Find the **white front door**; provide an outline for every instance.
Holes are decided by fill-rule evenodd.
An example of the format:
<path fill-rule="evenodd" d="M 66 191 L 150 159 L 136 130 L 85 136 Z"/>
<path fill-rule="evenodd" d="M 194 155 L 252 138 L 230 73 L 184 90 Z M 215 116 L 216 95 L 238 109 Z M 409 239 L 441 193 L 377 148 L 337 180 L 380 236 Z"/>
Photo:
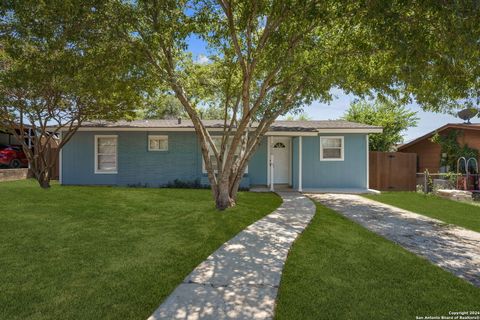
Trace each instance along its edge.
<path fill-rule="evenodd" d="M 289 137 L 272 137 L 271 140 L 271 153 L 270 153 L 273 157 L 274 171 L 274 175 L 273 180 L 275 184 L 289 184 L 290 170 L 290 145 L 291 141 Z"/>

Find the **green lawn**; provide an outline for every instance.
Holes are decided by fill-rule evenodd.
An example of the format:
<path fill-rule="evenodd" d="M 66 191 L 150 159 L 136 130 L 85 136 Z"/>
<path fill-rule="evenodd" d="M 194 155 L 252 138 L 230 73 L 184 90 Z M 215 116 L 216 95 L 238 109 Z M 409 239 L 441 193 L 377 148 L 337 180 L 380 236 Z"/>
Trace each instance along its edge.
<path fill-rule="evenodd" d="M 274 194 L 240 192 L 238 206 L 224 212 L 215 211 L 209 190 L 121 188 L 99 187 L 66 187 L 55 185 L 49 190 L 41 190 L 34 181 L 0 182 L 1 209 L 0 214 L 0 319 L 145 319 L 191 270 L 222 244 L 247 226 L 275 209 L 282 200 Z"/>
<path fill-rule="evenodd" d="M 430 262 L 410 253 L 399 246 L 367 230 L 333 211 L 318 205 L 316 215 L 311 224 L 294 244 L 286 263 L 280 286 L 276 312 L 276 319 L 415 319 L 415 316 L 431 316 L 448 315 L 448 311 L 463 311 L 478 310 L 480 298 L 480 289 L 431 264 Z"/>
<path fill-rule="evenodd" d="M 475 206 L 470 204 L 446 199 L 432 195 L 426 195 L 414 192 L 383 192 L 378 195 L 366 195 L 367 198 L 388 204 L 443 221 L 447 223 L 454 224 L 475 231 L 480 232 L 480 206 Z"/>

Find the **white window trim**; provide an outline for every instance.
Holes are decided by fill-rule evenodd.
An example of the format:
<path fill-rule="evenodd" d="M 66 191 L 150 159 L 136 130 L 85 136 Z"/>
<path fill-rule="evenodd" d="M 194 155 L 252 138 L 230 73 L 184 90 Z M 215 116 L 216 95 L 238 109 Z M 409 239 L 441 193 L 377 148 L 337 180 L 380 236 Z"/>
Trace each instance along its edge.
<path fill-rule="evenodd" d="M 345 146 L 344 141 L 344 136 L 320 136 L 320 161 L 344 161 Z M 326 139 L 341 139 L 341 157 L 339 158 L 324 158 L 323 155 L 323 146 L 322 141 Z"/>
<path fill-rule="evenodd" d="M 168 135 L 148 135 L 148 142 L 147 140 L 148 146 L 148 151 L 151 152 L 164 152 L 169 150 L 169 142 Z M 165 149 L 151 149 L 150 146 L 150 139 L 153 139 L 151 138 L 156 139 L 166 139 L 167 143 L 167 148 Z"/>
<path fill-rule="evenodd" d="M 63 148 L 61 148 L 59 152 L 59 183 L 62 184 L 63 184 L 63 163 L 62 165 L 63 159 Z M 63 132 L 59 132 L 59 134 L 60 142 L 63 138 Z"/>
<path fill-rule="evenodd" d="M 206 167 L 205 164 L 205 159 L 203 159 L 203 154 L 202 156 L 202 173 L 207 173 Z M 215 140 L 220 138 L 220 140 L 222 136 L 211 136 L 212 140 Z M 209 144 L 207 142 L 207 147 L 209 151 L 209 153 L 211 149 Z M 218 170 L 214 170 L 214 173 L 218 173 Z M 213 156 L 213 151 L 212 154 Z"/>
<path fill-rule="evenodd" d="M 203 158 L 203 154 L 202 156 L 202 173 L 204 174 L 208 173 L 205 166 L 205 160 Z M 220 139 L 223 137 L 221 136 L 212 136 L 212 139 Z M 249 166 L 247 165 L 245 169 L 244 174 L 248 174 L 248 172 Z M 214 173 L 218 173 L 218 170 L 214 170 Z M 225 154 L 226 154 L 228 150 L 225 150 Z M 208 145 L 209 149 L 211 148 Z M 212 154 L 213 156 L 213 152 L 212 150 Z"/>
<path fill-rule="evenodd" d="M 118 136 L 116 135 L 95 135 L 94 138 L 94 149 L 95 147 L 94 156 L 94 173 L 97 174 L 117 174 L 118 172 Z M 116 170 L 115 171 L 111 171 L 99 170 L 98 167 L 98 139 L 100 138 L 115 138 L 116 142 L 115 155 Z"/>

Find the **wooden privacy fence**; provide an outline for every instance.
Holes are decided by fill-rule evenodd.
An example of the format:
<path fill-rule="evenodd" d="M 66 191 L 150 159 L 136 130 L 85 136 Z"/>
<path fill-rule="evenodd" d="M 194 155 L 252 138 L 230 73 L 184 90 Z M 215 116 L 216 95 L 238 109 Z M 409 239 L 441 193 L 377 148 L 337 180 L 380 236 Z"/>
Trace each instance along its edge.
<path fill-rule="evenodd" d="M 52 155 L 56 153 L 52 152 L 51 156 L 50 154 L 50 160 L 48 161 L 53 161 L 54 163 L 54 165 L 50 171 L 50 175 L 52 180 L 58 180 L 59 178 L 59 166 L 60 168 L 59 156 L 58 154 L 54 155 Z M 28 175 L 29 179 L 33 177 L 33 173 L 29 171 Z M 52 150 L 54 150 L 53 147 Z"/>
<path fill-rule="evenodd" d="M 54 163 L 54 165 L 50 172 L 51 179 L 56 180 L 60 179 L 59 178 L 59 156 L 57 152 L 56 156 L 51 155 L 51 161 L 55 162 Z"/>
<path fill-rule="evenodd" d="M 371 151 L 369 154 L 369 187 L 373 189 L 384 191 L 416 191 L 416 179 L 417 157 L 415 153 L 382 152 Z"/>

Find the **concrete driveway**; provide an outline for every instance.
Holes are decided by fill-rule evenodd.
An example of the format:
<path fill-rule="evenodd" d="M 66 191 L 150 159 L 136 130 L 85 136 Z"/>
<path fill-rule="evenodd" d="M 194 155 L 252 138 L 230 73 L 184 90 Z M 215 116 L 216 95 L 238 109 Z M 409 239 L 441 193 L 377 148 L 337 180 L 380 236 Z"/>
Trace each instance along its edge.
<path fill-rule="evenodd" d="M 341 194 L 308 194 L 309 197 L 319 202 L 323 205 L 336 211 L 366 228 L 400 245 L 410 251 L 429 260 L 436 265 L 470 282 L 480 288 L 480 233 L 469 230 L 453 225 L 448 225 L 441 221 L 392 206 L 377 202 L 357 195 Z"/>

